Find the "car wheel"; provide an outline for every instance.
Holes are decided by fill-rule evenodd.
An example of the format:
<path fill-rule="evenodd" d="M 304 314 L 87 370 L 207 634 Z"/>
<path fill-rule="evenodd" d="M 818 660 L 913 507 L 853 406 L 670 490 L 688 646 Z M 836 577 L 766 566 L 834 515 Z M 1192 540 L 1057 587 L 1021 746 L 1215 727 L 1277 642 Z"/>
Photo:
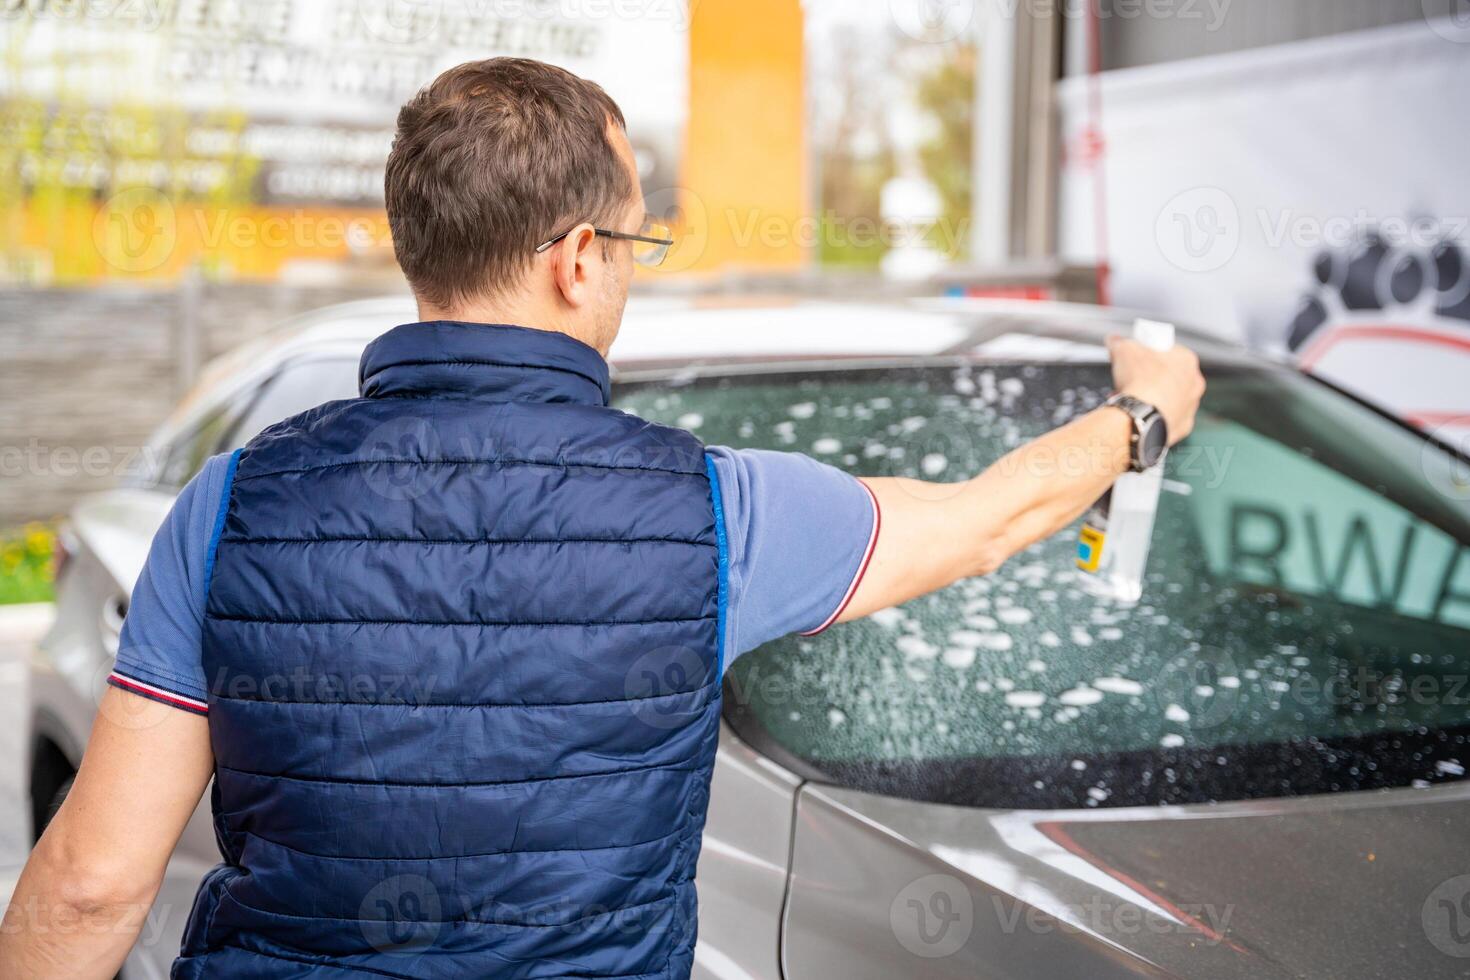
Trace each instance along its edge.
<path fill-rule="evenodd" d="M 32 821 L 32 845 L 38 842 L 44 829 L 50 822 L 71 784 L 75 771 L 67 758 L 56 746 L 46 739 L 38 739 L 32 761 L 32 773 L 30 783 L 30 797 Z"/>
<path fill-rule="evenodd" d="M 46 805 L 42 815 L 42 819 L 37 821 L 35 833 L 37 841 L 56 816 L 75 782 L 75 775 L 67 776 L 55 791 Z"/>

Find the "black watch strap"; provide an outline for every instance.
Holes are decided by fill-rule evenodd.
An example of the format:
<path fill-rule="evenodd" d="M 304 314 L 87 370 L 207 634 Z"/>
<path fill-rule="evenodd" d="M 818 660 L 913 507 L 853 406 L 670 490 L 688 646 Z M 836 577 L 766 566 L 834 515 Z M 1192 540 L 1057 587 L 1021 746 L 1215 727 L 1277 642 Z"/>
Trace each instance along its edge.
<path fill-rule="evenodd" d="M 1152 428 L 1162 422 L 1161 414 L 1153 405 L 1129 395 L 1121 393 L 1115 393 L 1106 400 L 1105 405 L 1120 408 L 1130 416 L 1133 424 L 1133 430 L 1130 442 L 1130 466 L 1133 472 L 1141 472 L 1148 468 L 1149 461 L 1144 458 L 1144 435 Z"/>

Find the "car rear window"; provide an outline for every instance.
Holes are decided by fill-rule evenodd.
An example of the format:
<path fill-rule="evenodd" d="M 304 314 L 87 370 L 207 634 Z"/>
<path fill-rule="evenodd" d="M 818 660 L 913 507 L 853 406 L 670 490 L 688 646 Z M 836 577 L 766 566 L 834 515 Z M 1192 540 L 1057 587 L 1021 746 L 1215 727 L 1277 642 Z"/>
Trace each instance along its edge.
<path fill-rule="evenodd" d="M 785 638 L 740 658 L 725 679 L 726 716 L 741 735 L 805 776 L 892 795 L 964 805 L 1049 808 L 1236 799 L 1431 783 L 1463 777 L 1470 710 L 1470 491 L 1460 459 L 1325 386 L 1277 369 L 1215 365 L 1196 433 L 1170 455 L 1143 601 L 1131 608 L 1093 597 L 1078 584 L 1075 527 L 1014 557 L 1001 570 L 809 638 Z M 692 429 L 708 443 L 801 451 L 861 476 L 901 475 L 949 482 L 971 477 L 1013 447 L 1097 405 L 1110 385 L 1105 365 L 958 365 L 719 378 L 676 385 L 643 384 L 619 389 L 620 408 Z"/>

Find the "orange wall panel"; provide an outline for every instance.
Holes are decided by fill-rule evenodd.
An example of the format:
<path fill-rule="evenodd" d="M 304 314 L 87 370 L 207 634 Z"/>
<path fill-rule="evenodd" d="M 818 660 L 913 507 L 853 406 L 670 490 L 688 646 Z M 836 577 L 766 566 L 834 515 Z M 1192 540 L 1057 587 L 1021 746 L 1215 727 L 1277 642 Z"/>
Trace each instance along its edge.
<path fill-rule="evenodd" d="M 798 268 L 810 253 L 806 157 L 803 20 L 800 0 L 691 0 L 689 108 L 680 202 L 684 217 L 683 247 L 671 255 L 671 265 L 694 270 Z"/>

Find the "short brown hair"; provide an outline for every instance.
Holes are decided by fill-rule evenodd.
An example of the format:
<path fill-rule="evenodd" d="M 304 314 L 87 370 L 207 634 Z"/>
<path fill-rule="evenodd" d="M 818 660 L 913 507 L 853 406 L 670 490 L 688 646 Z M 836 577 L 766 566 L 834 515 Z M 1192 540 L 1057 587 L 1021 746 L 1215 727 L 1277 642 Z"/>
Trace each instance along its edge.
<path fill-rule="evenodd" d="M 417 297 L 441 307 L 498 293 L 519 281 L 539 244 L 581 221 L 604 222 L 618 218 L 634 191 L 629 173 L 607 137 L 610 124 L 627 127 L 621 110 L 600 86 L 557 67 L 529 59 L 495 58 L 461 65 L 446 71 L 401 107 L 385 177 L 386 205 L 397 259 Z"/>

